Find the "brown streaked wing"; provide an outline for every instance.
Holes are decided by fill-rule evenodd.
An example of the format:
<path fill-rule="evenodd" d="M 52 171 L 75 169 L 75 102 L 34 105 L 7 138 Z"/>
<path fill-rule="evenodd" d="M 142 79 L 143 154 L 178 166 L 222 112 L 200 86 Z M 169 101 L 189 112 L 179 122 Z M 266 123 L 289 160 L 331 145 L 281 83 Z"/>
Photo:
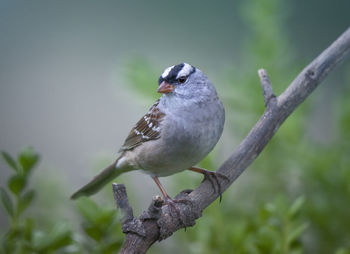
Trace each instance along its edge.
<path fill-rule="evenodd" d="M 164 117 L 164 113 L 160 112 L 157 106 L 158 106 L 159 100 L 157 100 L 152 106 L 145 116 L 142 117 L 132 129 L 129 134 L 120 150 L 120 152 L 133 149 L 143 143 L 152 140 L 158 139 L 160 136 L 160 123 L 163 117 Z"/>

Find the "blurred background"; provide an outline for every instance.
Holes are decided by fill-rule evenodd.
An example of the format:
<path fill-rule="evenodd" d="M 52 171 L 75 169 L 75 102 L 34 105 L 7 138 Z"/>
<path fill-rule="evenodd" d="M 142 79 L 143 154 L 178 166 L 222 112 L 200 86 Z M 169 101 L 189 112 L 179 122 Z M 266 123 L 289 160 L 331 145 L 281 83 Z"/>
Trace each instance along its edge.
<path fill-rule="evenodd" d="M 200 165 L 215 170 L 247 134 L 264 110 L 257 70 L 262 67 L 268 70 L 276 94 L 280 94 L 300 71 L 305 66 L 342 33 L 350 24 L 350 0 L 303 0 L 173 1 L 34 1 L 0 0 L 0 150 L 7 151 L 0 163 L 0 181 L 3 206 L 0 206 L 0 233 L 3 245 L 1 251 L 5 253 L 109 253 L 119 247 L 123 237 L 115 210 L 110 186 L 90 199 L 82 199 L 77 202 L 69 201 L 69 195 L 115 158 L 119 149 L 130 129 L 159 96 L 156 92 L 158 77 L 166 67 L 183 62 L 187 62 L 201 69 L 214 84 L 225 105 L 227 118 L 223 137 L 213 152 Z M 227 253 L 350 253 L 350 76 L 350 65 L 348 59 L 341 67 L 331 73 L 323 83 L 285 123 L 261 155 L 224 195 L 222 203 L 214 202 L 206 211 L 195 227 L 177 233 L 172 237 L 152 247 L 150 253 Z M 131 172 L 115 181 L 126 184 L 131 203 L 137 215 L 147 206 L 152 197 L 159 192 L 151 178 L 138 172 Z M 202 177 L 188 172 L 161 179 L 171 196 L 186 188 L 196 188 Z M 11 245 L 14 240 L 23 244 Z"/>

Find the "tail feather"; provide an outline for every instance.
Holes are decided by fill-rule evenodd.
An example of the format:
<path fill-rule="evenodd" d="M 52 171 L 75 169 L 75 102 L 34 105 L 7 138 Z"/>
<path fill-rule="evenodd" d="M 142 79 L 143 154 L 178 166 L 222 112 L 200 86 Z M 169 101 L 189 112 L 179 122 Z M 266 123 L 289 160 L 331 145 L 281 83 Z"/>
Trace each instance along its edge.
<path fill-rule="evenodd" d="M 92 180 L 77 191 L 71 196 L 71 199 L 76 199 L 82 196 L 89 196 L 96 193 L 97 192 L 105 185 L 112 180 L 121 174 L 127 171 L 120 168 L 116 168 L 116 164 L 118 161 L 117 159 L 114 163 L 102 170 L 102 172 L 95 176 Z"/>

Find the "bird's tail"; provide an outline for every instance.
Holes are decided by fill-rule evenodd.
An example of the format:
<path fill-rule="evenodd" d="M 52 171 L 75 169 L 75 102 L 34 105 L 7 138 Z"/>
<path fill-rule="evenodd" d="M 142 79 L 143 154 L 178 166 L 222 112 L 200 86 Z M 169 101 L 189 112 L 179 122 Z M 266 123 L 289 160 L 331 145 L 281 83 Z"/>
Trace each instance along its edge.
<path fill-rule="evenodd" d="M 82 196 L 89 196 L 96 193 L 97 192 L 105 185 L 113 179 L 120 175 L 121 174 L 129 170 L 130 169 L 116 168 L 116 165 L 118 161 L 118 158 L 114 163 L 102 170 L 102 172 L 95 176 L 92 180 L 77 191 L 71 196 L 71 199 L 76 199 Z"/>

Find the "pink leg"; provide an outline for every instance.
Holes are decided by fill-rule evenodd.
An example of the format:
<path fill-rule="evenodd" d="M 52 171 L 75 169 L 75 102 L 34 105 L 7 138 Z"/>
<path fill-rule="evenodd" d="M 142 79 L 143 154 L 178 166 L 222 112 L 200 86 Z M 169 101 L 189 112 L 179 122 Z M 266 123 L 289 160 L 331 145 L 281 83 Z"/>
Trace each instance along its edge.
<path fill-rule="evenodd" d="M 153 176 L 152 178 L 159 188 L 163 196 L 164 200 L 170 199 L 171 201 L 171 199 L 168 194 L 167 194 L 165 190 L 161 184 L 158 178 L 159 177 Z"/>

